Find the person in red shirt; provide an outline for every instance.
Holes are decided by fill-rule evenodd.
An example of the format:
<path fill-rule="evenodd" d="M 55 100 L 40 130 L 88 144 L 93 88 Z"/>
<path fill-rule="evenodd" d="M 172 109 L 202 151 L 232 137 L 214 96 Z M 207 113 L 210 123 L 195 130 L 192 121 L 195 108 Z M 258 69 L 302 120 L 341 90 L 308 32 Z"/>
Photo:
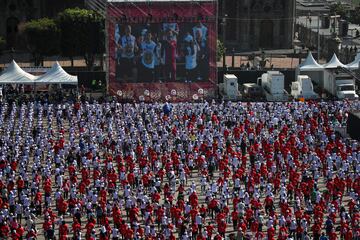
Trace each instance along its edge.
<path fill-rule="evenodd" d="M 258 232 L 259 226 L 259 225 L 258 221 L 253 221 L 250 226 L 251 232 L 254 233 Z"/>
<path fill-rule="evenodd" d="M 313 232 L 314 240 L 319 240 L 321 232 L 321 226 L 317 223 L 315 223 L 311 228 Z"/>
<path fill-rule="evenodd" d="M 222 219 L 222 220 L 218 222 L 218 230 L 219 234 L 223 237 L 225 237 L 225 234 L 227 225 L 224 219 Z"/>
<path fill-rule="evenodd" d="M 127 230 L 125 235 L 126 239 L 130 239 L 128 240 L 133 239 L 134 235 L 134 231 L 130 228 L 127 229 L 129 230 Z"/>
<path fill-rule="evenodd" d="M 60 224 L 59 231 L 60 239 L 67 239 L 69 231 L 68 226 L 65 222 L 66 221 L 62 221 L 61 226 Z"/>
<path fill-rule="evenodd" d="M 214 230 L 214 226 L 209 222 L 207 226 L 206 227 L 207 234 L 209 239 L 213 238 L 212 237 L 213 232 Z"/>
<path fill-rule="evenodd" d="M 265 201 L 265 211 L 268 215 L 269 211 L 273 208 L 273 200 L 270 196 L 266 196 Z"/>
<path fill-rule="evenodd" d="M 255 235 L 255 240 L 263 240 L 265 236 L 263 235 L 265 234 L 260 231 L 258 231 Z"/>
<path fill-rule="evenodd" d="M 18 238 L 22 238 L 25 231 L 23 227 L 19 224 L 17 230 L 16 228 L 17 235 L 20 237 Z"/>
<path fill-rule="evenodd" d="M 37 239 L 37 234 L 35 230 L 34 229 L 30 229 L 26 235 L 26 239 Z"/>
<path fill-rule="evenodd" d="M 346 233 L 345 234 L 344 239 L 347 240 L 352 240 L 353 238 L 353 233 L 351 229 L 348 229 Z"/>
<path fill-rule="evenodd" d="M 20 196 L 22 192 L 22 191 L 24 188 L 25 183 L 22 177 L 20 176 L 17 181 L 18 196 L 20 199 Z"/>
<path fill-rule="evenodd" d="M 223 240 L 223 237 L 219 234 L 218 234 L 214 236 L 214 240 Z"/>
<path fill-rule="evenodd" d="M 15 231 L 17 230 L 12 230 L 11 235 L 11 239 L 14 240 L 20 240 L 20 235 Z"/>
<path fill-rule="evenodd" d="M 95 224 L 93 222 L 89 221 L 86 225 L 85 227 L 87 231 L 86 232 L 86 236 L 89 237 L 91 236 L 92 231 L 95 227 Z"/>
<path fill-rule="evenodd" d="M 72 231 L 75 233 L 79 233 L 81 230 L 81 225 L 78 219 L 76 218 L 74 218 L 72 226 Z"/>
<path fill-rule="evenodd" d="M 172 232 L 170 236 L 169 235 L 169 240 L 176 240 L 176 238 Z"/>
<path fill-rule="evenodd" d="M 273 239 L 275 235 L 275 229 L 272 225 L 269 229 L 268 227 L 267 233 L 268 239 Z"/>
<path fill-rule="evenodd" d="M 329 236 L 329 240 L 337 240 L 337 235 L 335 231 L 334 230 L 330 232 Z"/>
<path fill-rule="evenodd" d="M 166 41 L 164 41 L 163 50 L 164 48 L 165 53 L 165 57 L 164 72 L 166 80 L 170 80 L 172 82 L 176 82 L 176 55 L 177 43 L 173 36 L 173 30 L 172 32 L 170 28 L 166 33 Z"/>
<path fill-rule="evenodd" d="M 10 228 L 6 222 L 5 223 L 4 222 L 0 228 L 1 232 L 0 235 L 5 239 L 7 239 L 9 237 L 10 233 Z"/>
<path fill-rule="evenodd" d="M 233 230 L 236 231 L 237 229 L 237 224 L 239 216 L 239 214 L 237 210 L 235 209 L 231 214 L 233 225 Z"/>
<path fill-rule="evenodd" d="M 192 224 L 191 227 L 192 235 L 195 239 L 198 233 L 198 231 L 199 229 L 197 224 Z"/>

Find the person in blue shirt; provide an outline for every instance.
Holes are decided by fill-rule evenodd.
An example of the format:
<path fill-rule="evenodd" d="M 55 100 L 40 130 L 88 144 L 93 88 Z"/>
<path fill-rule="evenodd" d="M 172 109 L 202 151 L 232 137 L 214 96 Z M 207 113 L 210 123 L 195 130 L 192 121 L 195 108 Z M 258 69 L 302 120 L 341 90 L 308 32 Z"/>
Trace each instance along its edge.
<path fill-rule="evenodd" d="M 121 74 L 124 79 L 124 82 L 128 82 L 128 78 L 133 76 L 132 75 L 132 71 L 134 67 L 135 63 L 135 53 L 138 49 L 137 43 L 136 42 L 136 38 L 132 35 L 131 30 L 131 26 L 127 25 L 125 28 L 125 35 L 124 35 L 120 38 L 120 42 L 117 47 L 121 54 L 120 57 L 120 62 Z"/>
<path fill-rule="evenodd" d="M 187 34 L 184 40 L 185 40 L 184 54 L 185 58 L 185 63 L 186 77 L 185 81 L 187 82 L 191 82 L 194 81 L 195 72 L 197 67 L 197 57 L 198 47 L 195 43 L 193 37 L 189 34 L 191 33 L 187 33 Z"/>
<path fill-rule="evenodd" d="M 326 234 L 323 232 L 322 233 L 322 234 L 320 238 L 320 240 L 328 240 L 328 237 L 324 235 Z"/>
<path fill-rule="evenodd" d="M 207 41 L 208 29 L 205 25 L 200 22 L 198 22 L 192 29 L 193 33 L 193 37 L 197 39 L 198 43 L 199 44 L 201 48 L 205 48 L 207 45 Z M 199 36 L 201 37 L 198 37 Z"/>
<path fill-rule="evenodd" d="M 195 44 L 198 46 L 197 61 L 198 65 L 197 70 L 197 74 L 196 78 L 198 81 L 202 80 L 206 80 L 208 79 L 209 71 L 209 62 L 207 38 L 207 29 L 203 24 L 199 22 L 194 28 L 193 26 L 193 35 Z"/>
<path fill-rule="evenodd" d="M 169 115 L 171 113 L 172 109 L 172 105 L 167 102 L 166 102 L 163 107 L 163 111 L 165 115 Z"/>
<path fill-rule="evenodd" d="M 152 35 L 150 31 L 147 31 L 145 35 L 144 41 L 141 42 L 140 47 L 141 66 L 140 73 L 138 77 L 140 82 L 153 82 L 154 80 L 155 57 L 156 42 L 152 41 Z"/>
<path fill-rule="evenodd" d="M 115 42 L 115 48 L 117 64 L 120 64 L 120 60 L 121 54 L 120 47 L 119 43 L 120 44 L 121 35 L 120 34 L 120 26 L 119 24 L 115 24 L 115 36 L 114 34 Z"/>
<path fill-rule="evenodd" d="M 171 40 L 175 41 L 175 42 L 177 41 L 177 37 L 179 34 L 179 27 L 177 23 L 163 23 L 163 29 L 162 29 L 164 33 L 168 33 L 166 32 L 171 31 L 172 35 L 171 33 Z M 166 40 L 165 38 L 164 40 Z"/>
<path fill-rule="evenodd" d="M 331 231 L 333 228 L 333 224 L 332 220 L 328 217 L 325 223 L 325 226 L 327 235 L 329 235 Z"/>

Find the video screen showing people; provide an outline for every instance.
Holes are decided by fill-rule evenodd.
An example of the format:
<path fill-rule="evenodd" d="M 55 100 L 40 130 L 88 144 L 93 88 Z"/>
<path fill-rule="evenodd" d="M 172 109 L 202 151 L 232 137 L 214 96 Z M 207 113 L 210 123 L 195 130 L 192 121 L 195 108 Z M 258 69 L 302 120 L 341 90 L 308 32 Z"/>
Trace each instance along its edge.
<path fill-rule="evenodd" d="M 209 67 L 208 28 L 201 22 L 195 23 L 162 23 L 140 24 L 115 24 L 116 81 L 123 83 L 142 83 L 146 82 L 150 83 L 169 82 L 203 82 L 208 81 L 209 75 Z"/>

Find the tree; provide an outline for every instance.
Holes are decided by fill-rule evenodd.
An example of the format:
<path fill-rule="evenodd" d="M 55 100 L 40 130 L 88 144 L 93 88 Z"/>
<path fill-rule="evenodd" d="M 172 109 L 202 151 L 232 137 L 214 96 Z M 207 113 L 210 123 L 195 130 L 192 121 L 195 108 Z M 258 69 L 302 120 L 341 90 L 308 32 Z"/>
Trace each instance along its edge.
<path fill-rule="evenodd" d="M 354 24 L 360 24 L 360 7 L 356 7 L 353 11 L 350 12 L 350 17 L 349 21 Z"/>
<path fill-rule="evenodd" d="M 347 17 L 348 10 L 345 5 L 340 2 L 336 2 L 338 3 L 331 4 L 330 7 L 330 14 L 333 15 L 339 15 L 342 17 L 340 18 L 346 19 Z"/>
<path fill-rule="evenodd" d="M 44 56 L 51 56 L 55 55 L 59 53 L 59 30 L 54 20 L 46 18 L 41 19 L 33 20 L 29 22 L 25 23 L 23 30 L 25 34 L 27 49 L 33 54 L 34 60 L 35 65 L 38 66 L 42 63 Z"/>
<path fill-rule="evenodd" d="M 67 9 L 63 12 L 59 13 L 57 20 L 61 33 L 61 42 L 60 47 L 62 55 L 70 58 L 73 66 L 73 58 L 76 56 L 83 56 L 87 66 L 91 69 L 94 63 L 96 55 L 104 53 L 105 36 L 104 31 L 104 18 L 92 10 L 75 8 L 73 9 Z"/>
<path fill-rule="evenodd" d="M 218 39 L 217 42 L 217 51 L 216 60 L 219 61 L 220 61 L 220 60 L 223 56 L 225 52 L 225 48 L 223 43 Z"/>

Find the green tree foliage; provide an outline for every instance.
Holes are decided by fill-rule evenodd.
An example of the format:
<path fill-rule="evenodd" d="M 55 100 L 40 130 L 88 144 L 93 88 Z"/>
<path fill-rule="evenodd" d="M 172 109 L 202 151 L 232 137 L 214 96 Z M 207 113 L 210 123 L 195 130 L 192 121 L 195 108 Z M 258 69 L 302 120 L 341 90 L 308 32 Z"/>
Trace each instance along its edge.
<path fill-rule="evenodd" d="M 220 60 L 223 56 L 225 52 L 225 47 L 223 43 L 218 39 L 217 42 L 217 50 L 216 48 L 217 52 L 216 59 L 218 61 L 220 61 Z"/>
<path fill-rule="evenodd" d="M 345 5 L 340 2 L 336 2 L 338 3 L 335 3 L 331 5 L 330 6 L 330 14 L 335 15 L 340 15 L 342 19 L 346 19 L 347 17 L 348 10 Z"/>
<path fill-rule="evenodd" d="M 104 28 L 104 18 L 92 10 L 75 8 L 73 9 L 67 9 L 63 12 L 59 13 L 57 20 L 61 33 L 61 43 L 60 47 L 62 55 L 68 57 L 72 60 L 76 56 L 83 56 L 87 66 L 91 69 L 94 63 L 96 55 L 102 54 L 105 50 L 104 43 L 105 45 Z"/>
<path fill-rule="evenodd" d="M 357 7 L 352 11 L 351 12 L 349 21 L 352 23 L 356 24 L 360 24 L 360 8 L 359 6 Z"/>
<path fill-rule="evenodd" d="M 59 48 L 60 44 L 59 37 L 59 30 L 54 20 L 46 18 L 41 19 L 33 20 L 29 22 L 25 23 L 23 30 L 25 34 L 27 46 L 28 50 L 33 54 L 35 65 L 37 66 L 41 64 L 44 56 L 51 56 L 55 55 L 59 53 Z"/>

